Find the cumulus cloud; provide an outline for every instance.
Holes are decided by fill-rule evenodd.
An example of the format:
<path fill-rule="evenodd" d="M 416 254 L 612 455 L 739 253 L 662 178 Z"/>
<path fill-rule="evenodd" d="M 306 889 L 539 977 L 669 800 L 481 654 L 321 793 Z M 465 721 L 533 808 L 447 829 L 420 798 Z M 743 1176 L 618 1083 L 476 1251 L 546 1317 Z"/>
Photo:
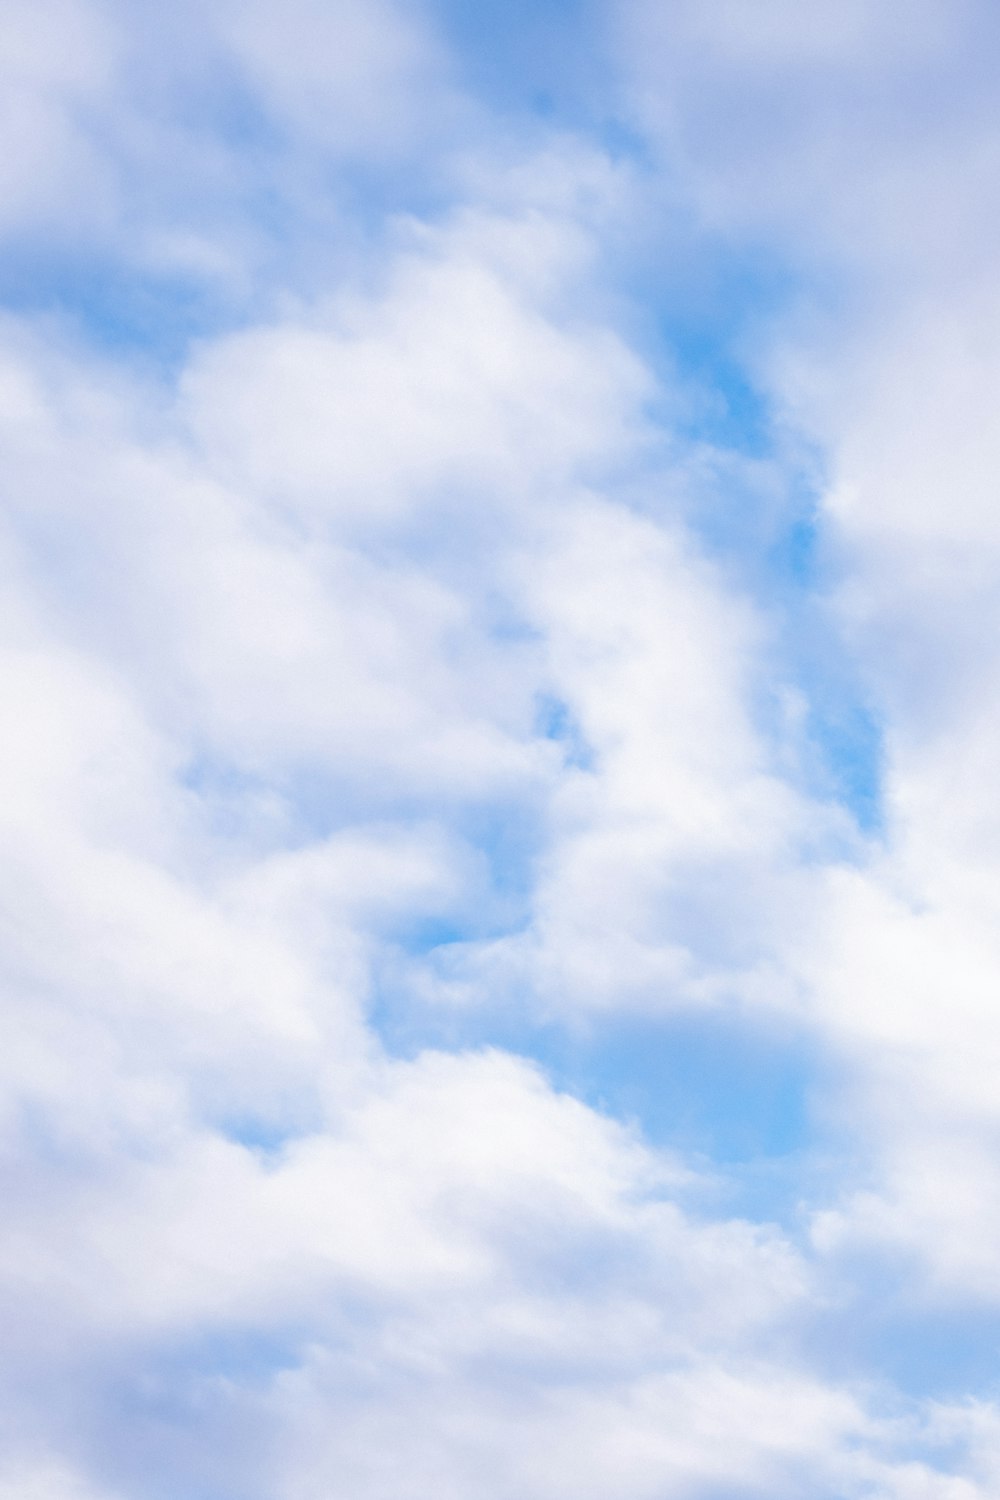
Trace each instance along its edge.
<path fill-rule="evenodd" d="M 2 1494 L 38 1500 L 493 1497 L 800 1495 L 984 1500 L 996 1486 L 998 1413 L 987 1388 L 944 1364 L 921 1384 L 859 1327 L 890 1277 L 894 1328 L 997 1304 L 993 563 L 994 226 L 983 196 L 995 142 L 984 8 L 854 5 L 606 5 L 592 37 L 606 78 L 583 118 L 488 104 L 445 5 L 220 4 L 163 15 L 110 4 L 7 7 L 4 93 L 16 150 L 0 178 L 0 448 L 3 472 L 2 996 Z M 676 1021 L 807 1043 L 818 1060 L 791 1148 L 747 1163 L 692 1148 L 667 1078 L 650 1117 L 617 1101 L 600 1045 L 639 1018 L 678 1048 Z M 728 347 L 716 324 L 664 356 L 648 248 L 660 233 L 690 286 L 713 256 L 728 298 L 764 256 L 781 266 L 787 300 L 753 307 Z M 820 643 L 881 729 L 879 818 L 867 828 L 820 775 L 819 680 L 796 631 Z M 733 405 L 736 361 L 765 412 L 753 433 L 711 433 L 699 413 Z M 591 1049 L 587 1086 L 559 1077 L 557 1036 Z M 792 498 L 806 452 L 818 454 L 806 523 Z M 726 1112 L 710 1058 L 699 1107 Z M 736 505 L 771 507 L 759 527 L 735 518 Z"/>
<path fill-rule="evenodd" d="M 664 11 L 638 5 L 620 10 L 633 104 L 665 158 L 679 163 L 715 221 L 767 244 L 790 265 L 823 264 L 843 285 L 846 314 L 838 325 L 792 317 L 754 355 L 780 409 L 815 436 L 830 464 L 820 518 L 836 610 L 883 727 L 885 838 L 860 869 L 832 869 L 800 911 L 801 933 L 783 947 L 791 969 L 804 980 L 803 1000 L 849 1064 L 854 1079 L 841 1108 L 869 1157 L 870 1179 L 843 1211 L 821 1220 L 823 1244 L 849 1239 L 904 1244 L 922 1258 L 937 1296 L 993 1298 L 995 975 L 993 888 L 996 881 L 991 783 L 995 752 L 993 423 L 988 413 L 995 349 L 995 296 L 990 282 L 998 231 L 983 181 L 996 152 L 997 104 L 987 74 L 996 50 L 994 19 L 985 6 L 918 6 L 904 18 L 882 5 L 815 7 L 805 28 L 780 4 L 738 14 L 724 6 Z"/>

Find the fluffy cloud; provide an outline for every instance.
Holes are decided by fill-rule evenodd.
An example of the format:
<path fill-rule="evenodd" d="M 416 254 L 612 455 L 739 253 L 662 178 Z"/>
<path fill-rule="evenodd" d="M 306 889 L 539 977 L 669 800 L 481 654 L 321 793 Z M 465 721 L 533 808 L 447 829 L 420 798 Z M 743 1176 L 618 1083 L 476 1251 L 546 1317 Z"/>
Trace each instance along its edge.
<path fill-rule="evenodd" d="M 801 981 L 801 1001 L 847 1065 L 852 1081 L 839 1108 L 843 1122 L 863 1144 L 870 1179 L 818 1231 L 823 1245 L 858 1238 L 917 1251 L 937 1297 L 994 1299 L 996 978 L 995 925 L 996 840 L 991 787 L 996 754 L 994 615 L 994 427 L 989 408 L 996 349 L 996 301 L 991 280 L 999 234 L 984 180 L 995 158 L 998 114 L 984 68 L 996 49 L 995 20 L 984 6 L 919 6 L 903 20 L 888 5 L 817 7 L 804 28 L 784 5 L 770 3 L 743 14 L 723 5 L 665 12 L 637 4 L 621 11 L 632 102 L 660 149 L 686 173 L 708 214 L 799 266 L 822 264 L 844 286 L 846 315 L 835 327 L 821 318 L 791 319 L 754 355 L 778 407 L 828 454 L 829 481 L 819 518 L 836 611 L 883 728 L 885 835 L 858 869 L 831 869 L 796 910 L 800 931 L 780 939 L 781 962 Z"/>
<path fill-rule="evenodd" d="M 996 1302 L 995 932 L 993 513 L 991 219 L 976 197 L 995 137 L 975 45 L 992 27 L 976 7 L 822 5 L 809 14 L 773 0 L 763 6 L 608 7 L 609 73 L 633 133 L 614 159 L 607 127 L 500 121 L 466 88 L 444 15 L 416 6 L 220 4 L 159 20 L 145 8 L 55 6 L 5 15 L 12 129 L 26 141 L 0 185 L 8 280 L 29 243 L 140 284 L 156 315 L 122 333 L 71 277 L 56 316 L 43 280 L 0 325 L 0 449 L 4 474 L 2 694 L 3 1145 L 1 1493 L 49 1500 L 459 1497 L 829 1495 L 902 1500 L 982 1500 L 996 1489 L 998 1415 L 982 1392 L 901 1391 L 845 1331 L 893 1274 L 898 1317 Z M 752 472 L 774 509 L 791 451 L 818 450 L 829 477 L 815 523 L 825 576 L 788 577 L 770 555 L 738 564 L 703 519 L 750 460 L 711 449 L 682 357 L 666 372 L 630 310 L 628 231 L 672 198 L 692 242 L 765 247 L 821 299 L 848 285 L 838 318 L 784 317 L 746 358 L 771 403 L 771 449 Z M 681 1014 L 808 1038 L 827 1070 L 814 1133 L 790 1163 L 695 1160 L 570 1092 L 504 1037 L 545 1056 L 545 1035 Z M 803 595 L 884 728 L 883 823 L 870 835 L 810 772 L 810 691 L 792 640 Z M 948 208 L 917 234 L 898 231 L 922 181 Z M 928 77 L 944 91 L 933 129 L 911 130 Z M 796 1206 L 776 1210 L 759 1183 L 785 1171 Z"/>

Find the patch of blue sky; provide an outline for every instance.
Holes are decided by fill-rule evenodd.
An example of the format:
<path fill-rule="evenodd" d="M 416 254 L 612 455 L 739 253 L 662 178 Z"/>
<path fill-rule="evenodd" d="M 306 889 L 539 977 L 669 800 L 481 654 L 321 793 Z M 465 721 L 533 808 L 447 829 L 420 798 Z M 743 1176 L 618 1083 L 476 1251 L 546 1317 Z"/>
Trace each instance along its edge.
<path fill-rule="evenodd" d="M 552 694 L 542 693 L 537 697 L 535 732 L 559 746 L 565 766 L 585 771 L 593 770 L 596 762 L 594 748 L 588 743 L 580 724 L 569 705 L 563 700 Z"/>
<path fill-rule="evenodd" d="M 803 713 L 794 751 L 778 752 L 779 770 L 811 797 L 843 809 L 851 825 L 863 839 L 879 838 L 885 826 L 884 781 L 884 740 L 880 718 L 869 702 L 864 686 L 836 669 L 821 667 L 810 673 L 804 670 L 801 659 L 790 661 L 783 682 L 801 695 Z M 818 857 L 826 857 L 831 851 L 822 843 L 814 850 Z M 838 857 L 851 858 L 850 847 L 842 847 Z M 773 731 L 780 740 L 781 729 Z"/>
<path fill-rule="evenodd" d="M 904 1397 L 934 1400 L 1000 1400 L 1000 1371 L 996 1355 L 1000 1344 L 1000 1313 L 988 1304 L 953 1296 L 947 1302 L 914 1296 L 914 1264 L 903 1254 L 853 1256 L 845 1270 L 840 1296 L 834 1290 L 826 1304 L 815 1308 L 810 1337 L 810 1357 L 834 1379 L 882 1380 Z"/>
<path fill-rule="evenodd" d="M 109 252 L 53 247 L 45 254 L 28 244 L 23 249 L 0 254 L 0 306 L 13 313 L 30 317 L 54 318 L 96 350 L 167 374 L 179 372 L 195 339 L 238 324 L 241 310 L 220 299 L 217 287 L 194 273 L 156 273 L 123 264 Z"/>
<path fill-rule="evenodd" d="M 296 246 L 281 243 L 287 207 L 263 192 L 250 220 L 249 237 L 234 246 L 246 259 L 245 267 L 222 277 L 210 266 L 153 266 L 122 257 L 114 244 L 74 246 L 55 242 L 40 246 L 31 241 L 6 246 L 0 254 L 0 307 L 21 316 L 54 318 L 97 351 L 156 370 L 168 378 L 181 373 L 196 340 L 225 333 L 271 316 L 274 262 L 283 263 L 278 283 L 286 290 L 315 291 L 320 275 L 311 264 L 320 254 L 302 249 L 302 234 Z M 328 223 L 312 227 L 312 241 L 327 245 L 322 280 L 330 277 L 332 227 Z M 229 227 L 210 228 L 204 232 L 209 253 L 215 236 L 224 259 Z M 202 231 L 194 225 L 190 233 L 196 240 Z M 360 240 L 355 221 L 354 240 Z"/>
<path fill-rule="evenodd" d="M 880 725 L 858 667 L 844 644 L 827 601 L 835 582 L 820 518 L 819 499 L 826 479 L 824 459 L 805 438 L 789 432 L 745 351 L 761 346 L 757 332 L 806 295 L 800 281 L 788 266 L 763 251 L 733 251 L 721 242 L 704 239 L 676 257 L 667 273 L 642 267 L 630 286 L 630 299 L 652 309 L 647 334 L 630 325 L 630 332 L 668 390 L 672 382 L 681 384 L 681 400 L 666 406 L 661 420 L 673 439 L 715 455 L 688 501 L 681 500 L 684 520 L 709 554 L 754 599 L 769 622 L 775 640 L 775 679 L 795 688 L 806 705 L 804 763 L 800 770 L 809 791 L 842 803 L 863 833 L 876 833 L 881 826 L 882 747 Z"/>
<path fill-rule="evenodd" d="M 790 563 L 801 575 L 772 601 L 763 600 L 774 632 L 775 680 L 797 692 L 804 709 L 799 735 L 797 775 L 810 795 L 841 804 L 864 836 L 878 836 L 884 825 L 884 751 L 882 723 L 861 664 L 846 644 L 829 603 L 829 579 L 823 576 L 822 545 L 813 523 L 802 522 L 801 536 L 790 543 L 799 555 Z M 763 711 L 765 725 L 769 714 L 780 719 L 782 711 L 774 695 Z M 787 733 L 787 726 L 775 722 L 770 730 L 779 739 Z"/>
<path fill-rule="evenodd" d="M 210 1115 L 205 1123 L 210 1124 L 225 1138 L 253 1153 L 263 1165 L 277 1167 L 281 1164 L 286 1149 L 291 1143 L 309 1136 L 322 1128 L 323 1116 L 319 1099 L 307 1099 L 301 1092 L 294 1100 L 285 1101 L 284 1107 L 247 1109 L 237 1112 L 222 1112 L 213 1119 Z"/>
<path fill-rule="evenodd" d="M 795 1152 L 811 1139 L 810 1094 L 818 1062 L 809 1039 L 789 1031 L 747 1022 L 733 1013 L 688 1011 L 665 1017 L 616 1019 L 612 1024 L 595 1023 L 583 1034 L 564 1034 L 549 1061 L 555 1079 L 619 1118 L 639 1120 L 648 1138 L 722 1165 L 737 1165 Z"/>
<path fill-rule="evenodd" d="M 609 109 L 608 82 L 600 31 L 606 24 L 599 7 L 586 0 L 482 0 L 472 7 L 461 0 L 436 0 L 433 10 L 448 43 L 460 59 L 462 80 L 484 104 L 509 118 L 534 115 L 567 128 L 592 125 Z"/>
<path fill-rule="evenodd" d="M 537 874 L 537 861 L 544 848 L 544 828 L 540 809 L 531 804 L 512 801 L 479 804 L 456 810 L 447 822 L 449 832 L 474 853 L 477 866 L 472 889 L 459 892 L 446 911 L 417 912 L 395 926 L 392 936 L 412 956 L 426 954 L 446 943 L 493 938 L 521 930 L 528 922 Z"/>
<path fill-rule="evenodd" d="M 292 765 L 265 773 L 203 751 L 182 768 L 178 783 L 196 797 L 208 828 L 219 836 L 253 842 L 258 839 L 293 849 L 366 826 L 441 826 L 480 857 L 489 889 L 506 912 L 502 924 L 510 926 L 512 909 L 521 915 L 532 888 L 535 862 L 545 840 L 541 806 L 515 794 L 484 799 L 451 798 L 433 786 L 424 791 L 397 785 L 391 775 L 371 776 L 365 766 L 347 762 L 336 771 L 321 765 Z M 496 924 L 496 916 L 482 914 L 470 925 L 478 932 Z M 426 920 L 439 921 L 420 913 L 413 921 L 418 934 Z M 417 937 L 415 946 L 424 950 L 428 944 Z"/>
<path fill-rule="evenodd" d="M 496 1047 L 534 1060 L 557 1087 L 635 1130 L 654 1147 L 674 1151 L 718 1177 L 718 1193 L 727 1211 L 797 1227 L 811 1175 L 824 1180 L 825 1158 L 835 1150 L 823 1122 L 821 1103 L 829 1084 L 829 1064 L 807 1032 L 724 1010 L 684 1010 L 651 1016 L 617 1014 L 581 1021 L 538 1015 L 526 994 L 496 994 L 471 1004 L 415 1005 L 408 985 L 398 986 L 399 971 L 390 964 L 379 974 L 371 1020 L 389 1053 L 411 1058 L 427 1047 L 451 1050 Z"/>
<path fill-rule="evenodd" d="M 805 728 L 809 760 L 805 769 L 813 791 L 831 796 L 848 809 L 863 834 L 877 836 L 884 824 L 883 785 L 884 751 L 882 723 L 861 662 L 846 643 L 830 603 L 838 582 L 814 503 L 789 527 L 771 555 L 775 577 L 784 584 L 780 597 L 779 641 L 783 662 L 807 705 Z"/>
<path fill-rule="evenodd" d="M 732 411 L 727 430 L 701 434 L 718 452 L 718 463 L 685 512 L 684 520 L 729 578 L 754 601 L 765 619 L 772 639 L 771 680 L 761 698 L 763 727 L 785 689 L 795 690 L 804 705 L 802 760 L 797 773 L 809 793 L 842 804 L 863 834 L 877 834 L 883 823 L 882 790 L 883 752 L 881 724 L 861 667 L 845 642 L 830 603 L 837 581 L 829 556 L 819 510 L 819 498 L 824 480 L 822 458 L 804 446 L 791 452 L 782 435 L 775 433 L 766 398 L 754 395 L 749 374 L 740 373 L 737 382 L 749 393 L 741 414 Z M 738 369 L 724 350 L 713 355 L 707 343 L 698 380 L 718 381 L 724 402 L 729 370 Z M 746 455 L 757 461 L 744 469 L 738 460 Z M 770 726 L 780 740 L 788 726 Z"/>
<path fill-rule="evenodd" d="M 306 171 L 307 183 L 290 191 L 280 140 L 259 131 L 234 179 L 217 185 L 193 182 L 187 195 L 178 187 L 172 217 L 155 201 L 130 205 L 135 221 L 125 234 L 24 233 L 9 235 L 0 251 L 0 307 L 18 315 L 55 318 L 97 351 L 154 368 L 169 377 L 180 373 L 196 341 L 274 317 L 276 304 L 291 295 L 309 301 L 345 281 L 365 285 L 391 248 L 401 220 L 409 216 L 433 222 L 453 207 L 454 184 L 437 169 L 433 153 L 419 166 L 410 161 L 316 160 Z M 191 244 L 190 263 L 156 259 L 159 230 L 165 221 Z M 135 242 L 145 237 L 153 249 L 136 255 Z"/>
<path fill-rule="evenodd" d="M 772 457 L 776 447 L 775 416 L 771 400 L 742 353 L 748 340 L 748 325 L 780 310 L 794 294 L 794 283 L 786 269 L 762 256 L 738 255 L 699 239 L 671 265 L 671 275 L 644 289 L 654 311 L 655 326 L 650 329 L 646 349 L 667 378 L 681 381 L 685 398 L 673 416 L 681 437 L 752 458 Z"/>
<path fill-rule="evenodd" d="M 877 718 L 860 699 L 820 703 L 814 693 L 810 705 L 809 727 L 811 740 L 821 754 L 823 770 L 837 800 L 848 809 L 863 834 L 877 836 L 884 826 L 883 769 L 884 756 L 882 731 Z"/>
<path fill-rule="evenodd" d="M 787 578 L 792 586 L 805 591 L 815 586 L 818 582 L 819 530 L 813 506 L 807 498 L 802 512 L 789 521 L 777 538 L 769 553 L 769 561 L 772 567 Z"/>

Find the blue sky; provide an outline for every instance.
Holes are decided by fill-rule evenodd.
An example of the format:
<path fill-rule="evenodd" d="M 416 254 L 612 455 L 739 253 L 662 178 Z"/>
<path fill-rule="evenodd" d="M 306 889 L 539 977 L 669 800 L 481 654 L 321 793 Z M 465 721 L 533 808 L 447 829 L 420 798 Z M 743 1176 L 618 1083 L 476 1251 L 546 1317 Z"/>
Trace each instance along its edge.
<path fill-rule="evenodd" d="M 0 1500 L 917 1500 L 990 1500 L 1000 1486 L 998 1068 L 998 524 L 997 19 L 984 0 L 816 0 L 487 0 L 219 0 L 161 8 L 112 0 L 8 0 L 0 15 L 0 451 L 2 462 L 3 943 Z"/>

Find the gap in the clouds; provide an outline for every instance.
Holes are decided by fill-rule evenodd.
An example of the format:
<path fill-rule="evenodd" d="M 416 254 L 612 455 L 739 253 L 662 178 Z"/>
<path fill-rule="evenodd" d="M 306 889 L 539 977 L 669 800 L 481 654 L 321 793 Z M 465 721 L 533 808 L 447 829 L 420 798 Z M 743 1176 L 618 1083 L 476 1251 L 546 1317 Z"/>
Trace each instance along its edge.
<path fill-rule="evenodd" d="M 558 1051 L 550 1059 L 556 1078 L 596 1106 L 624 1119 L 635 1119 L 650 1140 L 671 1145 L 721 1164 L 733 1165 L 787 1154 L 799 1149 L 810 1139 L 809 1096 L 812 1071 L 811 1051 L 806 1038 L 744 1017 L 731 1010 L 713 1010 L 702 1013 L 689 1011 L 653 1018 L 617 1018 L 565 1033 Z"/>
<path fill-rule="evenodd" d="M 823 770 L 833 783 L 834 794 L 853 815 L 861 832 L 867 835 L 876 835 L 884 828 L 883 782 L 883 746 L 881 730 L 877 719 L 861 698 L 822 699 L 814 692 L 810 701 L 809 728 L 811 740 L 821 755 Z"/>
<path fill-rule="evenodd" d="M 772 411 L 768 397 L 754 382 L 726 345 L 726 339 L 715 340 L 710 329 L 686 327 L 679 322 L 666 326 L 665 335 L 685 386 L 686 401 L 682 405 L 677 426 L 678 435 L 686 441 L 706 444 L 749 459 L 767 459 L 773 452 Z M 726 519 L 731 523 L 733 514 L 729 511 Z"/>
<path fill-rule="evenodd" d="M 225 1138 L 251 1152 L 265 1165 L 279 1165 L 286 1148 L 292 1143 L 315 1133 L 322 1125 L 322 1113 L 318 1105 L 310 1118 L 300 1109 L 292 1111 L 276 1110 L 273 1114 L 244 1112 L 238 1115 L 224 1115 L 212 1122 Z"/>
<path fill-rule="evenodd" d="M 780 752 L 788 727 L 774 710 L 788 688 L 804 706 L 798 733 L 798 763 L 779 766 L 811 795 L 843 805 L 862 834 L 876 834 L 882 826 L 882 735 L 858 667 L 841 636 L 829 599 L 837 578 L 822 529 L 820 499 L 828 479 L 825 459 L 804 435 L 792 431 L 761 376 L 762 354 L 791 307 L 807 299 L 806 290 L 787 266 L 766 253 L 734 252 L 723 244 L 706 242 L 703 256 L 683 255 L 674 277 L 643 270 L 632 293 L 655 309 L 656 317 L 644 334 L 631 330 L 666 388 L 679 383 L 684 399 L 663 417 L 692 456 L 686 460 L 689 478 L 679 505 L 684 522 L 736 591 L 748 593 L 765 619 L 773 642 L 773 676 L 780 689 L 769 706 L 761 699 L 761 726 Z"/>
<path fill-rule="evenodd" d="M 732 244 L 720 236 L 706 233 L 682 202 L 662 200 L 651 203 L 650 224 L 640 227 L 635 246 L 619 246 L 622 320 L 629 343 L 648 362 L 672 396 L 670 424 L 683 441 L 701 443 L 751 459 L 770 459 L 777 447 L 780 423 L 773 396 L 762 377 L 759 357 L 775 327 L 805 293 L 800 278 L 784 260 L 764 248 Z M 729 512 L 728 525 L 738 518 Z"/>
<path fill-rule="evenodd" d="M 911 1313 L 899 1309 L 894 1317 L 873 1319 L 862 1348 L 859 1369 L 878 1370 L 903 1393 L 925 1399 L 966 1401 L 971 1397 L 1000 1402 L 1000 1313 L 990 1307 Z"/>
<path fill-rule="evenodd" d="M 480 0 L 473 6 L 465 0 L 433 0 L 433 7 L 445 36 L 459 60 L 463 82 L 476 98 L 504 116 L 532 115 L 563 128 L 592 128 L 595 120 L 609 114 L 613 103 L 603 37 L 606 21 L 601 8 L 590 0 Z"/>
<path fill-rule="evenodd" d="M 194 340 L 238 327 L 244 315 L 241 306 L 228 295 L 221 295 L 219 285 L 191 273 L 158 273 L 124 266 L 113 259 L 84 253 L 40 253 L 30 246 L 21 254 L 6 253 L 0 260 L 0 307 L 23 317 L 55 319 L 101 353 L 171 374 L 178 372 Z"/>
<path fill-rule="evenodd" d="M 841 1296 L 834 1292 L 826 1305 L 817 1310 L 810 1336 L 813 1357 L 835 1380 L 879 1378 L 905 1397 L 938 1401 L 1000 1400 L 1000 1314 L 994 1306 L 958 1295 L 938 1300 L 913 1295 L 913 1288 L 921 1282 L 921 1267 L 915 1257 L 871 1254 L 851 1256 L 840 1268 Z"/>
<path fill-rule="evenodd" d="M 0 252 L 0 309 L 18 316 L 50 320 L 99 353 L 176 378 L 199 341 L 268 322 L 287 312 L 289 301 L 307 305 L 344 286 L 367 287 L 393 245 L 399 224 L 411 217 L 432 224 L 454 208 L 454 185 L 435 167 L 423 174 L 394 164 L 381 171 L 346 162 L 315 184 L 315 205 L 310 211 L 267 181 L 255 185 L 245 201 L 229 205 L 230 220 L 203 223 L 197 210 L 171 243 L 154 221 L 133 231 L 132 244 L 10 238 Z M 134 241 L 149 240 L 149 246 L 136 256 Z"/>
<path fill-rule="evenodd" d="M 387 791 L 383 778 L 372 781 L 366 766 L 344 767 L 336 777 L 324 769 L 305 765 L 268 776 L 205 752 L 191 758 L 177 779 L 193 799 L 193 813 L 202 828 L 215 840 L 224 861 L 226 849 L 259 857 L 314 848 L 340 835 L 378 838 L 401 833 L 444 831 L 468 857 L 463 886 L 445 891 L 372 924 L 412 958 L 427 954 L 448 944 L 507 935 L 523 928 L 529 917 L 536 862 L 545 842 L 542 810 L 534 799 L 498 795 L 488 801 L 442 800 L 440 787 Z M 569 719 L 561 730 L 569 737 L 564 754 L 571 757 L 575 743 Z"/>
<path fill-rule="evenodd" d="M 779 773 L 792 776 L 810 796 L 841 804 L 865 836 L 882 828 L 882 734 L 862 674 L 842 636 L 830 600 L 837 580 L 821 525 L 819 501 L 826 478 L 821 457 L 777 431 L 768 400 L 731 351 L 725 318 L 716 338 L 703 334 L 690 346 L 673 330 L 678 378 L 707 393 L 694 399 L 691 414 L 678 430 L 700 456 L 691 467 L 690 500 L 681 502 L 682 520 L 733 589 L 750 597 L 765 622 L 771 643 L 770 676 L 757 705 L 761 730 L 779 752 Z M 785 718 L 790 691 L 803 707 L 797 730 Z M 787 756 L 792 742 L 798 742 L 795 764 Z"/>
<path fill-rule="evenodd" d="M 646 1018 L 609 1018 L 562 1034 L 544 1058 L 554 1081 L 595 1108 L 637 1128 L 651 1145 L 676 1152 L 699 1171 L 717 1178 L 720 1209 L 759 1221 L 778 1222 L 795 1234 L 800 1228 L 802 1201 L 811 1195 L 825 1174 L 824 1160 L 831 1148 L 818 1106 L 829 1085 L 827 1064 L 809 1033 L 794 1026 L 727 1007 Z"/>
<path fill-rule="evenodd" d="M 593 770 L 595 765 L 595 755 L 569 705 L 563 700 L 551 694 L 542 693 L 537 696 L 535 732 L 557 744 L 561 750 L 565 766 L 585 771 Z"/>
<path fill-rule="evenodd" d="M 883 731 L 858 664 L 842 638 L 829 604 L 828 584 L 816 562 L 814 580 L 787 589 L 772 602 L 762 601 L 773 631 L 774 686 L 767 685 L 757 704 L 759 723 L 766 738 L 785 751 L 786 765 L 807 794 L 821 802 L 831 802 L 844 808 L 863 837 L 878 837 L 884 826 L 884 756 Z M 819 545 L 815 538 L 799 538 L 793 545 L 812 551 Z"/>
<path fill-rule="evenodd" d="M 254 763 L 241 763 L 204 746 L 192 754 L 179 773 L 180 784 L 198 796 L 214 831 L 242 836 L 247 831 L 240 818 L 243 813 L 253 820 L 261 803 L 279 820 L 281 838 L 293 848 L 374 821 L 404 825 L 428 820 L 442 821 L 497 864 L 498 882 L 502 887 L 523 886 L 526 865 L 542 845 L 542 809 L 516 785 L 506 796 L 501 789 L 487 800 L 456 791 L 453 796 L 436 776 L 422 791 L 419 776 L 409 785 L 395 785 L 391 776 L 372 777 L 370 763 L 346 756 L 334 772 L 326 765 L 305 760 L 263 770 Z M 569 760 L 579 735 L 568 711 L 558 700 L 540 695 L 538 711 L 542 727 L 548 726 L 549 736 L 564 745 Z"/>
<path fill-rule="evenodd" d="M 554 1086 L 635 1130 L 654 1147 L 679 1153 L 698 1168 L 717 1175 L 728 1211 L 796 1226 L 812 1163 L 820 1174 L 819 1160 L 827 1145 L 822 1118 L 815 1106 L 828 1088 L 828 1064 L 806 1031 L 725 1008 L 642 1017 L 621 1014 L 589 1019 L 534 1018 L 511 997 L 503 1008 L 459 1003 L 414 1004 L 412 993 L 392 990 L 389 972 L 371 1020 L 390 1055 L 412 1058 L 427 1047 L 454 1051 L 494 1046 L 531 1060 L 542 1068 Z"/>

